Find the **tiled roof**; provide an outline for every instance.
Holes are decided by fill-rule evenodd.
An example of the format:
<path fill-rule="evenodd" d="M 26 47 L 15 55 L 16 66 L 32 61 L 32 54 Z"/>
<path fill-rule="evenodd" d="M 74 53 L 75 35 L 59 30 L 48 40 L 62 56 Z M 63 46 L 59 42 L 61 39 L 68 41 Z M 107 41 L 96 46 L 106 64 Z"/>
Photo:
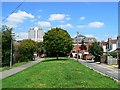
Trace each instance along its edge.
<path fill-rule="evenodd" d="M 110 40 L 112 44 L 116 44 L 117 42 L 117 40 Z"/>
<path fill-rule="evenodd" d="M 107 45 L 108 43 L 104 41 L 102 41 L 101 44 L 103 45 Z"/>

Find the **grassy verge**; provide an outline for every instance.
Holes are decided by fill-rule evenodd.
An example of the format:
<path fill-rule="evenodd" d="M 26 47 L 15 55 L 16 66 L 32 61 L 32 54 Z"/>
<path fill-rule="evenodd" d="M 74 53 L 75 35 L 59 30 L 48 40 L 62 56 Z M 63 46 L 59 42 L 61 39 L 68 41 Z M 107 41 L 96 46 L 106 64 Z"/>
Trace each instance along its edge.
<path fill-rule="evenodd" d="M 77 62 L 69 59 L 61 59 L 57 60 L 53 58 L 46 58 L 45 60 L 27 69 L 12 76 L 8 77 L 4 79 L 3 80 L 2 85 L 3 83 L 3 88 L 118 88 L 118 86 L 117 82 L 110 78 L 102 75 L 92 70 Z"/>
<path fill-rule="evenodd" d="M 19 63 L 15 63 L 12 67 L 12 68 L 17 67 L 23 65 L 29 62 L 19 62 Z M 7 66 L 6 67 L 0 67 L 0 71 L 8 70 L 11 69 L 10 67 Z M 29 61 L 30 62 L 30 61 Z"/>

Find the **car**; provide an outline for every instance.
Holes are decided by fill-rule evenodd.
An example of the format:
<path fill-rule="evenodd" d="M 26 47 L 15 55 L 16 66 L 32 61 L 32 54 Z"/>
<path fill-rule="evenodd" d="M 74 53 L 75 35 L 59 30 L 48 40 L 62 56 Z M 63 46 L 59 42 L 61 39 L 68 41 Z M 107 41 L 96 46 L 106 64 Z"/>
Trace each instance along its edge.
<path fill-rule="evenodd" d="M 43 54 L 39 57 L 44 58 L 48 55 L 44 54 Z"/>

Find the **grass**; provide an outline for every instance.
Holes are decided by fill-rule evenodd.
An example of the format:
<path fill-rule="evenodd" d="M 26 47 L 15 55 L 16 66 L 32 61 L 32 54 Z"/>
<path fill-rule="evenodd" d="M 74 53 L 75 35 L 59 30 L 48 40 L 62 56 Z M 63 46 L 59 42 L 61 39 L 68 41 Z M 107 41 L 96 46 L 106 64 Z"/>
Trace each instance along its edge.
<path fill-rule="evenodd" d="M 12 68 L 17 67 L 25 64 L 29 62 L 18 62 L 20 63 L 15 63 L 12 67 Z M 5 67 L 0 67 L 0 71 L 8 70 L 11 69 L 11 68 L 7 66 Z"/>
<path fill-rule="evenodd" d="M 23 70 L 23 71 L 11 76 L 4 79 L 3 80 L 2 82 L 3 88 L 118 88 L 118 86 L 117 82 L 110 78 L 102 75 L 92 70 L 77 62 L 72 60 L 63 58 L 58 60 L 51 58 L 46 58 L 45 60 L 27 69 Z"/>

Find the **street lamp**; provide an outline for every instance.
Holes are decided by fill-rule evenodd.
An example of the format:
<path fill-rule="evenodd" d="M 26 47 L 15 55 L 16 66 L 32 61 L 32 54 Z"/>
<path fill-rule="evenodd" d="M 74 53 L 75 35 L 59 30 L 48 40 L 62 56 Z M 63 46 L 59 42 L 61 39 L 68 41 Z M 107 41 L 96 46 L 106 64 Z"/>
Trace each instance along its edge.
<path fill-rule="evenodd" d="M 13 53 L 12 51 L 13 47 L 13 41 L 12 37 L 15 36 L 15 32 L 14 34 L 11 30 L 11 49 L 10 62 L 10 69 L 12 67 L 12 63 Z"/>

